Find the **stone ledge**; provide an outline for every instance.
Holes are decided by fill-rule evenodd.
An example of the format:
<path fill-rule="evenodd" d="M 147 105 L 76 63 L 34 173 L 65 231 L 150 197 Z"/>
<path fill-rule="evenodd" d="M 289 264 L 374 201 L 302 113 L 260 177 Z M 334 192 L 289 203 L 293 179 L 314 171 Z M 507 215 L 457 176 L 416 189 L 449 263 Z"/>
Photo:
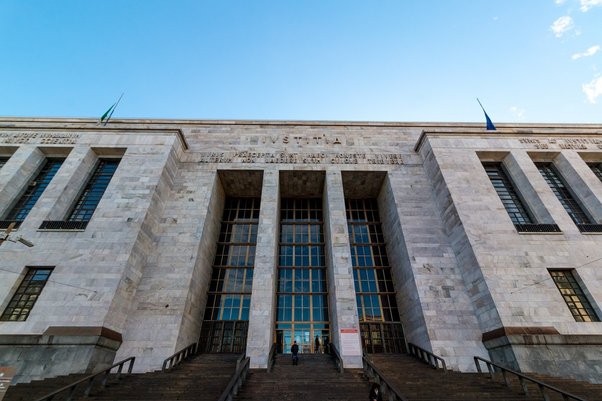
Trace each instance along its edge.
<path fill-rule="evenodd" d="M 482 340 L 483 342 L 502 337 L 506 336 L 515 335 L 546 335 L 550 334 L 554 335 L 561 334 L 553 327 L 546 326 L 538 327 L 511 327 L 513 326 L 506 327 L 502 326 L 502 327 L 493 330 L 482 334 Z"/>
<path fill-rule="evenodd" d="M 15 346 L 23 346 L 28 347 L 56 345 L 57 346 L 81 346 L 92 345 L 115 350 L 119 348 L 122 342 L 122 338 L 121 334 L 105 327 L 85 326 L 51 326 L 42 335 L 24 335 L 14 334 L 0 335 L 0 347 Z"/>
<path fill-rule="evenodd" d="M 511 345 L 541 346 L 542 345 L 570 345 L 583 346 L 602 345 L 602 335 L 598 334 L 568 335 L 560 334 L 554 327 L 502 327 L 497 329 L 483 334 L 482 340 L 486 348 L 490 350 L 496 348 Z"/>
<path fill-rule="evenodd" d="M 117 341 L 122 342 L 122 334 L 102 326 L 51 326 L 42 334 L 45 336 L 100 336 Z"/>

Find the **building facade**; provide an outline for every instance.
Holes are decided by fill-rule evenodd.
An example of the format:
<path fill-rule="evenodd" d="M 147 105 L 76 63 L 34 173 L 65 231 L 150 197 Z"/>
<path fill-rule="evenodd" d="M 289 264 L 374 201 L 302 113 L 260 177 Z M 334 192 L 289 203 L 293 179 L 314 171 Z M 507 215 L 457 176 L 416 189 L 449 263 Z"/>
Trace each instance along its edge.
<path fill-rule="evenodd" d="M 486 131 L 478 124 L 143 120 L 117 120 L 103 127 L 84 119 L 5 119 L 0 119 L 0 231 L 0 351 L 0 365 L 17 367 L 16 381 L 95 371 L 127 357 L 136 356 L 135 371 L 158 370 L 166 357 L 195 342 L 202 352 L 247 352 L 253 369 L 265 367 L 273 343 L 278 352 L 288 352 L 293 341 L 299 342 L 302 352 L 322 352 L 327 344 L 335 344 L 348 368 L 362 367 L 361 352 L 404 352 L 408 341 L 442 356 L 454 370 L 474 371 L 475 355 L 527 372 L 558 374 L 602 383 L 602 125 L 499 125 L 498 131 Z"/>

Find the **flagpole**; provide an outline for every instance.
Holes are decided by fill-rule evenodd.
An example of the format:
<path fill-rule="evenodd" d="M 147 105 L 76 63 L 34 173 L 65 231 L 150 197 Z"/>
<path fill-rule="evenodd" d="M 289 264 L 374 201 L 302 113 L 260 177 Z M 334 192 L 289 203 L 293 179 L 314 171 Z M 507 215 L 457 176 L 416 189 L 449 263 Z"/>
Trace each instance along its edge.
<path fill-rule="evenodd" d="M 122 98 L 124 94 L 125 93 L 122 93 L 119 98 L 118 100 L 114 105 L 103 126 L 106 126 L 111 118 L 113 114 L 114 111 L 118 105 Z"/>

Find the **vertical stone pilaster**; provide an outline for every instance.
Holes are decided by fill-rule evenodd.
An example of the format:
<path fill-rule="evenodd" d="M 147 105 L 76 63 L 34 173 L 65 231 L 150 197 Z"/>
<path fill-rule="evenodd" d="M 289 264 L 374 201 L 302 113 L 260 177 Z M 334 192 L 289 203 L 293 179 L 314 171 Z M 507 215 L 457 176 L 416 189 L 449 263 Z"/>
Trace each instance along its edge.
<path fill-rule="evenodd" d="M 36 146 L 26 145 L 20 147 L 10 158 L 2 168 L 0 176 L 0 218 L 9 212 L 11 207 L 18 197 L 23 191 L 44 160 L 44 155 Z"/>
<path fill-rule="evenodd" d="M 344 195 L 341 171 L 326 171 L 326 177 L 324 195 L 324 221 L 328 279 L 329 303 L 332 341 L 339 351 L 343 360 L 344 368 L 362 368 L 360 328 L 358 318 L 349 240 L 346 216 Z M 360 351 L 360 355 L 348 355 L 343 348 L 341 334 L 341 329 L 356 329 L 356 335 L 357 347 Z M 347 332 L 346 336 L 352 335 Z"/>
<path fill-rule="evenodd" d="M 591 170 L 591 169 L 576 151 L 564 151 L 555 158 L 554 163 L 560 172 L 567 184 L 578 199 L 584 208 L 594 220 L 596 223 L 602 221 L 602 191 L 600 189 L 599 180 Z"/>
<path fill-rule="evenodd" d="M 246 353 L 251 359 L 250 368 L 266 368 L 267 366 L 269 352 L 273 342 L 273 337 L 275 317 L 275 288 L 277 277 L 277 241 L 280 203 L 279 192 L 279 170 L 264 170 L 255 261 L 253 279 Z"/>

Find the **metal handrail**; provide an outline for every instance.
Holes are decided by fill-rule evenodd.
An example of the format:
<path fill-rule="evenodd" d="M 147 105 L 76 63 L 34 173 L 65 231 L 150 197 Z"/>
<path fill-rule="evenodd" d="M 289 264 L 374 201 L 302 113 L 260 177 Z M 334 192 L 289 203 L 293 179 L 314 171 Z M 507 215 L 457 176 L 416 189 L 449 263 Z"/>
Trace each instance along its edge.
<path fill-rule="evenodd" d="M 177 352 L 172 355 L 164 360 L 162 367 L 162 373 L 177 366 L 194 354 L 196 354 L 197 348 L 197 343 L 194 343 Z"/>
<path fill-rule="evenodd" d="M 432 367 L 436 369 L 442 368 L 445 373 L 447 372 L 446 363 L 444 359 L 437 355 L 416 345 L 412 343 L 408 343 L 409 354 L 419 359 L 428 364 Z M 441 363 L 441 367 L 439 366 L 439 362 Z"/>
<path fill-rule="evenodd" d="M 367 377 L 372 381 L 378 384 L 380 388 L 380 391 L 383 395 L 383 399 L 390 401 L 408 401 L 408 399 L 403 396 L 397 387 L 396 387 L 388 381 L 386 379 L 381 371 L 375 366 L 373 362 L 364 355 L 363 354 L 362 359 L 364 363 L 364 371 Z"/>
<path fill-rule="evenodd" d="M 555 387 L 542 382 L 536 379 L 527 376 L 523 374 L 502 366 L 493 362 L 477 356 L 473 356 L 478 373 L 483 373 L 481 369 L 480 361 L 485 363 L 489 372 L 491 380 L 495 380 L 495 368 L 499 369 L 502 373 L 504 384 L 509 387 L 508 379 L 506 373 L 510 373 L 518 377 L 521 386 L 525 395 L 528 395 L 527 381 L 531 382 L 537 385 L 543 400 L 549 401 L 549 397 L 545 390 L 550 390 L 562 395 L 564 401 L 572 400 L 581 401 L 586 401 L 586 400 Z"/>
<path fill-rule="evenodd" d="M 237 358 L 236 362 L 235 371 L 238 371 L 242 363 L 246 356 L 246 352 L 242 352 L 238 358 Z"/>
<path fill-rule="evenodd" d="M 104 374 L 101 384 L 103 389 L 105 387 L 111 370 L 117 367 L 117 380 L 121 380 L 121 374 L 124 366 L 128 361 L 129 363 L 127 374 L 131 374 L 133 366 L 135 361 L 135 357 L 130 357 L 115 364 L 108 368 L 79 380 L 71 384 L 61 388 L 36 400 L 37 401 L 49 401 L 53 400 L 55 396 L 65 391 L 70 390 L 69 394 L 65 401 L 70 401 L 72 400 L 78 385 L 84 382 L 88 381 L 88 384 L 84 392 L 84 397 L 89 397 L 95 378 L 103 374 Z"/>
<path fill-rule="evenodd" d="M 335 360 L 335 362 L 339 371 L 339 373 L 343 373 L 344 371 L 344 367 L 342 358 L 339 353 L 336 347 L 333 343 L 329 343 L 329 351 Z"/>
<path fill-rule="evenodd" d="M 237 368 L 225 389 L 222 393 L 218 401 L 232 401 L 236 395 L 239 389 L 244 383 L 249 370 L 250 361 L 250 357 L 245 357 L 241 364 L 237 364 Z"/>
<path fill-rule="evenodd" d="M 274 364 L 275 360 L 277 345 L 276 343 L 273 343 L 270 349 L 267 362 L 267 372 L 270 373 Z"/>

